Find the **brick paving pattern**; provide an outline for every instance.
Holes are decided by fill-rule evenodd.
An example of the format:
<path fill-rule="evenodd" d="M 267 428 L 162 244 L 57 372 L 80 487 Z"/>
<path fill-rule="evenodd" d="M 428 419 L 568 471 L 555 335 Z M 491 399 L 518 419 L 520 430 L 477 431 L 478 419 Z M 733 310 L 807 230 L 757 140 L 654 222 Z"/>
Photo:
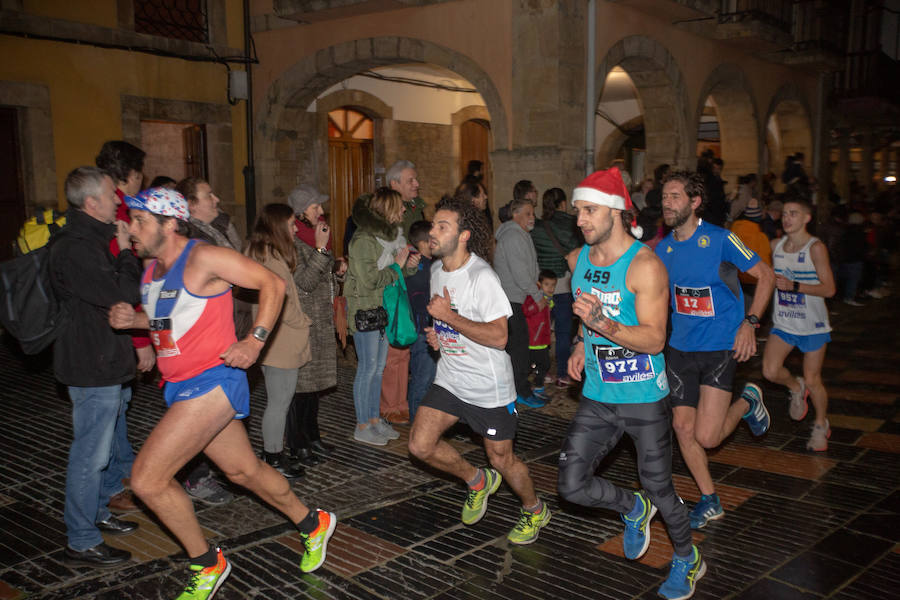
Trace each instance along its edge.
<path fill-rule="evenodd" d="M 388 599 L 652 599 L 666 574 L 672 550 L 661 519 L 653 520 L 651 550 L 637 563 L 621 557 L 622 524 L 616 513 L 590 510 L 562 502 L 556 494 L 556 455 L 577 401 L 575 389 L 557 391 L 546 409 L 522 411 L 516 450 L 529 464 L 539 493 L 554 514 L 535 545 L 512 547 L 504 539 L 517 517 L 517 500 L 505 484 L 492 498 L 486 517 L 470 528 L 458 520 L 464 487 L 411 461 L 405 448 L 409 427 L 397 427 L 402 437 L 382 449 L 353 443 L 352 365 L 342 364 L 338 389 L 321 405 L 322 433 L 337 448 L 333 457 L 292 485 L 307 503 L 337 512 L 340 520 L 323 569 L 304 576 L 298 569 L 300 544 L 294 529 L 279 515 L 238 490 L 232 505 L 196 508 L 208 536 L 225 548 L 235 567 L 217 600 L 303 598 L 371 600 Z M 805 450 L 812 414 L 802 424 L 789 421 L 786 391 L 762 383 L 758 356 L 739 369 L 739 383 L 746 377 L 763 385 L 774 426 L 762 439 L 754 439 L 742 424 L 724 446 L 710 453 L 710 467 L 727 515 L 694 535 L 710 569 L 697 588 L 696 599 L 900 599 L 900 393 L 898 319 L 886 299 L 856 310 L 840 305 L 824 375 L 831 397 L 832 439 L 827 453 L 813 454 Z M 52 377 L 46 357 L 24 359 L 7 339 L 0 347 L 0 397 L 5 415 L 0 427 L 0 600 L 23 598 L 62 599 L 154 599 L 174 597 L 184 584 L 185 556 L 152 516 L 141 511 L 128 515 L 142 526 L 133 536 L 108 539 L 111 544 L 131 550 L 135 558 L 122 568 L 103 570 L 68 566 L 63 559 L 65 529 L 62 518 L 66 457 L 71 434 L 69 401 Z M 130 436 L 137 450 L 164 409 L 160 391 L 151 380 L 138 385 L 129 414 Z M 624 486 L 638 487 L 633 449 L 626 440 L 598 468 L 606 477 Z M 453 432 L 451 443 L 475 464 L 485 464 L 484 453 L 464 428 Z M 690 504 L 700 495 L 677 453 L 673 463 L 676 490 Z M 261 449 L 259 423 L 265 400 L 263 386 L 256 383 L 248 426 L 253 443 Z M 796 372 L 800 359 L 795 353 L 788 362 Z"/>

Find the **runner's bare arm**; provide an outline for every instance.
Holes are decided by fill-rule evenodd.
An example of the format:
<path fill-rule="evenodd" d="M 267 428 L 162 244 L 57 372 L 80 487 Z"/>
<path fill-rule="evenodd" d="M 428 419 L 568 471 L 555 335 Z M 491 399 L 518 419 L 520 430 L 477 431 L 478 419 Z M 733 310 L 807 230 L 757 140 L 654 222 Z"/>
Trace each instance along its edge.
<path fill-rule="evenodd" d="M 206 292 L 213 292 L 224 281 L 244 288 L 259 290 L 259 309 L 250 334 L 227 349 L 221 356 L 227 365 L 239 368 L 247 368 L 254 363 L 265 344 L 254 337 L 252 332 L 257 326 L 271 331 L 280 313 L 285 295 L 285 281 L 269 269 L 231 249 L 209 245 L 197 246 L 187 267 L 194 267 L 200 271 L 196 274 L 206 280 Z M 193 278 L 191 272 L 185 272 L 186 285 Z"/>
<path fill-rule="evenodd" d="M 635 257 L 629 269 L 625 284 L 635 295 L 635 310 L 639 325 L 627 326 L 609 318 L 603 314 L 600 298 L 591 294 L 581 294 L 574 303 L 573 310 L 585 326 L 621 346 L 640 353 L 655 354 L 661 352 L 665 344 L 666 325 L 668 317 L 668 277 L 664 265 L 650 250 L 642 250 Z"/>
<path fill-rule="evenodd" d="M 745 272 L 757 279 L 757 285 L 751 305 L 747 314 L 762 316 L 773 294 L 775 282 L 775 276 L 772 268 L 761 260 Z M 738 328 L 733 346 L 734 356 L 739 363 L 747 360 L 756 353 L 757 348 L 755 328 L 744 319 Z"/>
<path fill-rule="evenodd" d="M 120 302 L 115 304 L 110 308 L 109 315 L 110 326 L 115 329 L 149 329 L 149 320 L 148 315 L 144 312 L 137 312 L 132 305 L 125 302 Z"/>
<path fill-rule="evenodd" d="M 804 294 L 829 298 L 833 297 L 836 291 L 835 283 L 826 246 L 823 242 L 817 241 L 810 247 L 810 252 L 819 282 L 818 284 L 800 283 L 797 291 Z"/>
<path fill-rule="evenodd" d="M 506 316 L 489 322 L 476 322 L 461 316 L 451 309 L 449 291 L 444 287 L 443 296 L 434 295 L 426 308 L 433 318 L 443 321 L 455 330 L 476 343 L 490 347 L 502 349 L 506 346 L 508 333 Z"/>

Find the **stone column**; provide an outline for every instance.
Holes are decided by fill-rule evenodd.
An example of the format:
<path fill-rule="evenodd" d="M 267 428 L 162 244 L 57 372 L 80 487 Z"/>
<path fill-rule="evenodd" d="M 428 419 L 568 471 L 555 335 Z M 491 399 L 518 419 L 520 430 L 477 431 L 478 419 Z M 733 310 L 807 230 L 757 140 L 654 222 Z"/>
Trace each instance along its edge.
<path fill-rule="evenodd" d="M 848 201 L 850 193 L 850 144 L 848 131 L 844 130 L 839 130 L 838 144 L 839 152 L 835 176 L 837 190 L 842 200 Z"/>
<path fill-rule="evenodd" d="M 874 136 L 871 128 L 867 128 L 863 131 L 862 140 L 862 159 L 861 172 L 862 182 L 866 195 L 869 196 L 874 192 Z"/>

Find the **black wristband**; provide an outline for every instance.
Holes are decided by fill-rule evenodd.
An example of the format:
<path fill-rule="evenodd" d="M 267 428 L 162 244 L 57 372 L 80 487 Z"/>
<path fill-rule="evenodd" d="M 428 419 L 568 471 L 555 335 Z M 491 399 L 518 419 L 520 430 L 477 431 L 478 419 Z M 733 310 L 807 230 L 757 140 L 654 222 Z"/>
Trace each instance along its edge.
<path fill-rule="evenodd" d="M 793 292 L 799 292 L 799 285 L 800 285 L 799 281 L 794 281 L 793 284 Z"/>

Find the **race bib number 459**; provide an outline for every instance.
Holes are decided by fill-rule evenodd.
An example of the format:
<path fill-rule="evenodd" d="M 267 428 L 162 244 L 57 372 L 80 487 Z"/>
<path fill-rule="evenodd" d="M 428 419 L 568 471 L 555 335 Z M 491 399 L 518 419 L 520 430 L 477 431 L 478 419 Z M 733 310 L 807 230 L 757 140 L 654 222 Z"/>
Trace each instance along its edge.
<path fill-rule="evenodd" d="M 619 347 L 605 346 L 594 346 L 593 349 L 596 357 L 601 378 L 604 383 L 624 383 L 639 382 L 654 379 L 656 375 L 654 371 L 650 356 L 646 354 L 638 354 L 631 350 Z"/>
<path fill-rule="evenodd" d="M 685 315 L 701 317 L 715 317 L 715 311 L 710 287 L 699 288 L 675 286 L 675 298 L 676 312 Z"/>

